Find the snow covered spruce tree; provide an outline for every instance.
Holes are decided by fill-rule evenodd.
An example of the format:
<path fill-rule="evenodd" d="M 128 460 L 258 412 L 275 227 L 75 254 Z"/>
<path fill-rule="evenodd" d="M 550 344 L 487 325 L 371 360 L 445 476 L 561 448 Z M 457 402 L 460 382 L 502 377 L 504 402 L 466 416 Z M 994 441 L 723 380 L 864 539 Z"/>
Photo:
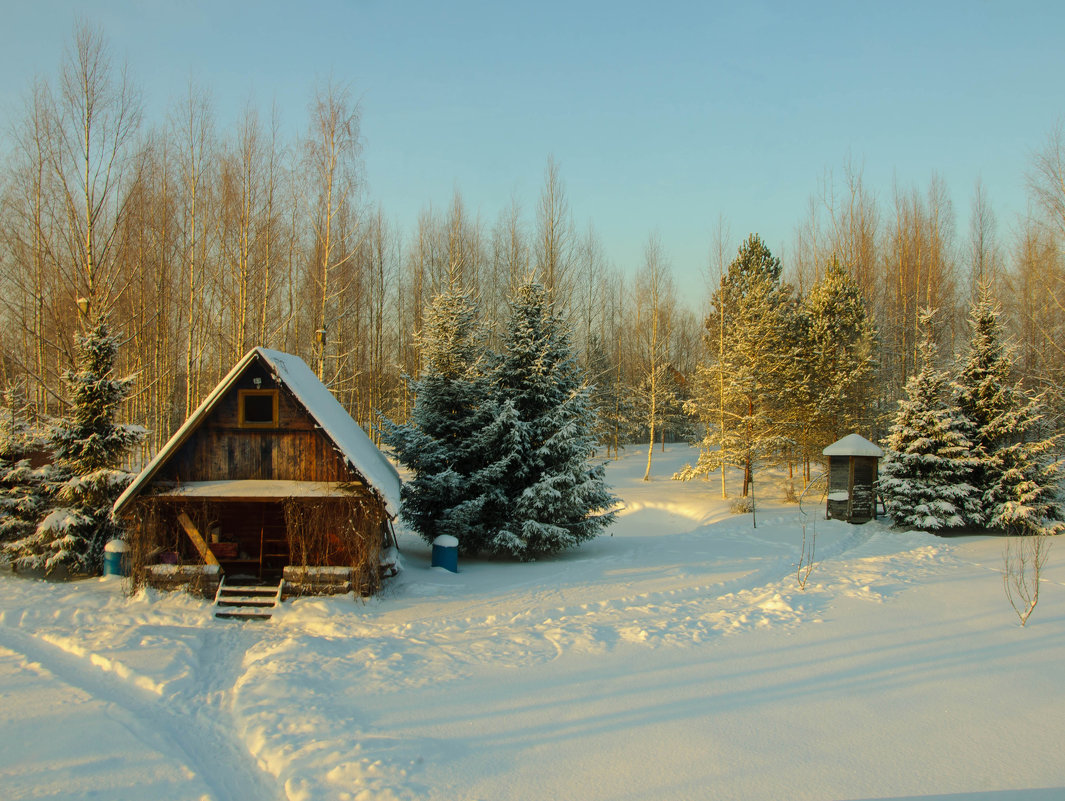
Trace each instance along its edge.
<path fill-rule="evenodd" d="M 879 488 L 889 515 L 897 527 L 937 530 L 965 527 L 979 514 L 980 494 L 972 483 L 975 461 L 970 454 L 973 424 L 951 404 L 948 375 L 937 369 L 931 311 L 922 315 L 923 334 L 920 344 L 921 367 L 919 371 L 910 377 L 885 444 L 885 456 L 880 469 Z"/>
<path fill-rule="evenodd" d="M 32 453 L 45 450 L 45 444 L 39 432 L 27 423 L 20 404 L 15 401 L 11 393 L 6 393 L 4 406 L 0 411 L 0 546 L 5 550 L 5 556 L 11 556 L 11 544 L 25 538 L 35 530 L 47 503 L 45 487 L 46 468 L 33 468 L 30 459 Z"/>
<path fill-rule="evenodd" d="M 130 392 L 135 379 L 131 377 L 116 379 L 112 375 L 118 344 L 103 318 L 92 323 L 87 333 L 76 335 L 76 370 L 65 372 L 63 378 L 70 396 L 69 419 L 56 423 L 47 434 L 55 460 L 50 480 L 55 505 L 33 532 L 12 545 L 16 566 L 52 571 L 63 566 L 73 572 L 95 573 L 101 569 L 104 545 L 121 532 L 111 514 L 111 507 L 133 476 L 119 467 L 130 448 L 143 441 L 147 433 L 143 427 L 116 423 L 115 418 L 118 407 Z"/>
<path fill-rule="evenodd" d="M 971 337 L 968 354 L 954 385 L 958 408 L 973 424 L 971 455 L 975 460 L 973 480 L 982 501 L 972 520 L 972 525 L 986 525 L 1013 534 L 1059 533 L 1061 511 L 1057 489 L 1060 476 L 1059 462 L 1054 458 L 1055 437 L 1042 436 L 1042 415 L 1038 400 L 1026 394 L 1013 377 L 1011 354 L 1005 344 L 998 311 L 987 286 L 983 286 L 970 314 Z"/>
<path fill-rule="evenodd" d="M 525 560 L 553 554 L 593 538 L 614 520 L 616 499 L 606 486 L 604 465 L 590 463 L 595 447 L 595 414 L 583 376 L 571 348 L 568 331 L 542 285 L 527 281 L 515 292 L 501 351 L 492 372 L 494 420 L 484 433 L 485 452 L 491 455 L 475 479 L 488 495 L 485 509 L 490 531 L 484 550 L 496 555 L 506 555 Z"/>
<path fill-rule="evenodd" d="M 484 491 L 473 475 L 485 465 L 483 431 L 492 418 L 486 372 L 486 335 L 473 294 L 454 285 L 436 297 L 428 311 L 419 337 L 424 367 L 423 375 L 408 382 L 417 399 L 410 419 L 405 425 L 382 419 L 381 427 L 384 441 L 392 448 L 401 464 L 414 474 L 402 487 L 402 515 L 409 526 L 429 543 L 442 534 L 457 537 L 462 553 L 476 553 L 485 546 Z"/>
<path fill-rule="evenodd" d="M 1063 512 L 1058 490 L 1063 465 L 1054 452 L 1058 437 L 1043 437 L 1038 434 L 1043 419 L 1036 399 L 1028 399 L 1022 406 L 1000 418 L 1000 422 L 1013 430 L 1015 439 L 998 450 L 991 462 L 991 473 L 996 479 L 983 496 L 989 510 L 988 526 L 1012 535 L 1052 535 L 1061 533 L 1065 528 L 1062 522 Z"/>

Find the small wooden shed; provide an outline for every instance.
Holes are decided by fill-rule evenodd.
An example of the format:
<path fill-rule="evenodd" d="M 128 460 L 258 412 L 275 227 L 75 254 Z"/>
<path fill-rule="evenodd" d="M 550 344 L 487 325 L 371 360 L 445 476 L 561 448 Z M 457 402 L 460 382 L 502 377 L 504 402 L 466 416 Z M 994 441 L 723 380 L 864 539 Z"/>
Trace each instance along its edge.
<path fill-rule="evenodd" d="M 207 594 L 219 578 L 291 582 L 313 592 L 317 577 L 327 577 L 321 589 L 372 594 L 380 583 L 382 554 L 394 543 L 390 524 L 399 510 L 400 480 L 394 467 L 302 360 L 293 355 L 256 347 L 236 364 L 116 501 L 113 511 L 126 522 L 135 581 L 163 586 L 185 583 L 189 575 L 207 576 L 199 589 Z"/>
<path fill-rule="evenodd" d="M 875 486 L 878 475 L 878 461 L 884 454 L 883 450 L 874 443 L 857 434 L 851 434 L 824 448 L 823 453 L 828 459 L 828 490 L 826 514 L 828 518 L 843 520 L 852 523 L 863 523 L 876 518 Z"/>

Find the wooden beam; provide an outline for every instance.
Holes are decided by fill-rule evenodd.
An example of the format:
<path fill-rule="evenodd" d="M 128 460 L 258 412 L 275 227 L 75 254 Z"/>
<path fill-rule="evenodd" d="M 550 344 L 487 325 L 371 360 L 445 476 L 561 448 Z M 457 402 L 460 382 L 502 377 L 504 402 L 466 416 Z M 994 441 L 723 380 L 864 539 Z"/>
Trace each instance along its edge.
<path fill-rule="evenodd" d="M 219 561 L 211 551 L 203 537 L 189 517 L 183 511 L 178 514 L 178 521 L 185 531 L 205 561 L 209 565 L 220 565 Z"/>

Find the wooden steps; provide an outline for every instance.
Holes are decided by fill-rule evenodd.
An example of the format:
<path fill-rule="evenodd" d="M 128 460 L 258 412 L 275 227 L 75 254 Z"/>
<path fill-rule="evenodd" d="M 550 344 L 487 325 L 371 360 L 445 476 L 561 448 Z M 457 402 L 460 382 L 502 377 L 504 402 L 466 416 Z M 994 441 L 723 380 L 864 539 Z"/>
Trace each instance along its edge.
<path fill-rule="evenodd" d="M 227 584 L 224 576 L 215 595 L 214 608 L 214 617 L 221 619 L 254 620 L 271 619 L 274 610 L 281 602 L 283 580 L 279 580 L 276 585 L 264 584 Z"/>

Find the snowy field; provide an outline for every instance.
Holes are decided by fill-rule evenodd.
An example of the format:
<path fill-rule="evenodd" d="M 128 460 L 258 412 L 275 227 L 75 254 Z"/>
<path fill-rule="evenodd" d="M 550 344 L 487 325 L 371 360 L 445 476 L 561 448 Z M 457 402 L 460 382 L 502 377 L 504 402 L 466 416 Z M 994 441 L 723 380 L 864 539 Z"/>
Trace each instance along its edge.
<path fill-rule="evenodd" d="M 554 560 L 531 564 L 461 561 L 458 575 L 429 567 L 429 548 L 412 536 L 400 537 L 405 569 L 376 600 L 316 599 L 288 603 L 273 621 L 259 624 L 215 621 L 208 604 L 182 595 L 148 594 L 125 599 L 121 579 L 52 584 L 0 575 L 0 797 L 7 799 L 302 801 L 342 799 L 524 800 L 565 799 L 951 799 L 955 801 L 1046 801 L 1065 798 L 1065 550 L 1052 549 L 1038 608 L 1022 629 L 1001 588 L 1002 542 L 994 538 L 947 538 L 824 521 L 815 510 L 817 561 L 804 592 L 795 579 L 802 532 L 796 506 L 766 501 L 752 530 L 750 516 L 730 516 L 716 481 L 681 483 L 667 479 L 693 452 L 674 446 L 655 457 L 654 482 L 641 483 L 646 454 L 632 450 L 607 473 L 627 507 L 610 535 Z"/>

